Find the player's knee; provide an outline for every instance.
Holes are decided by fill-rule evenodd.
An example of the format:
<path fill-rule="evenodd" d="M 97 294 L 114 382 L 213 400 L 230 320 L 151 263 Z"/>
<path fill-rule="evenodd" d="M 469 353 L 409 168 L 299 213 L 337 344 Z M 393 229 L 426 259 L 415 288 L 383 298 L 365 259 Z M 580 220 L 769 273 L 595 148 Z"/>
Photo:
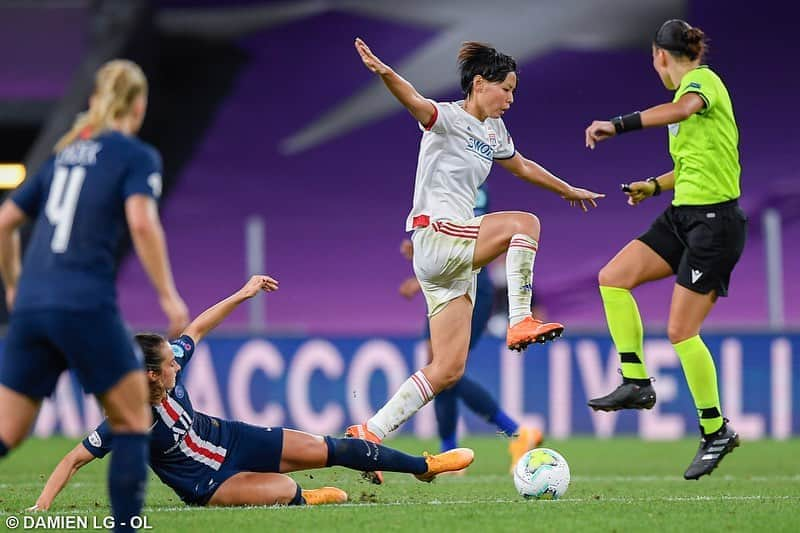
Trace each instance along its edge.
<path fill-rule="evenodd" d="M 531 213 L 519 213 L 514 220 L 515 224 L 514 233 L 521 233 L 528 235 L 537 240 L 539 239 L 541 228 L 540 220 L 537 216 Z"/>
<path fill-rule="evenodd" d="M 600 286 L 609 287 L 625 288 L 629 289 L 632 288 L 629 281 L 622 271 L 609 263 L 602 268 L 598 274 L 598 282 Z"/>
<path fill-rule="evenodd" d="M 274 504 L 286 505 L 296 504 L 300 502 L 295 502 L 299 487 L 293 479 L 287 476 L 283 476 L 276 484 L 274 493 L 275 497 Z"/>
<path fill-rule="evenodd" d="M 444 369 L 441 375 L 441 381 L 440 379 L 441 386 L 440 390 L 445 390 L 451 388 L 459 382 L 465 371 L 464 364 L 460 365 L 451 365 Z"/>
<path fill-rule="evenodd" d="M 667 329 L 667 335 L 671 344 L 677 344 L 698 334 L 695 328 L 683 323 L 669 321 Z"/>

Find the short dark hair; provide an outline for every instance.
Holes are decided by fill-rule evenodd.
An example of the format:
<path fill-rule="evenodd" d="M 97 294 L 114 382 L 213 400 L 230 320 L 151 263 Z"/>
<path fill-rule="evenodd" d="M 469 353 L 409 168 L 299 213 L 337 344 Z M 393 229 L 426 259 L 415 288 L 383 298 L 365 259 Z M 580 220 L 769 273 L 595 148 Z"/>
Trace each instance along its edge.
<path fill-rule="evenodd" d="M 517 66 L 513 57 L 499 52 L 488 44 L 473 41 L 463 42 L 458 55 L 458 63 L 461 76 L 461 87 L 465 96 L 471 94 L 474 77 L 478 75 L 491 82 L 502 82 L 510 72 L 516 72 Z"/>
<path fill-rule="evenodd" d="M 691 60 L 699 58 L 702 60 L 707 52 L 708 46 L 706 37 L 704 33 L 701 29 L 690 26 L 687 22 L 679 19 L 672 19 L 665 22 L 659 29 L 654 36 L 653 43 L 656 47 L 669 51 L 673 56 L 677 57 L 684 56 Z"/>

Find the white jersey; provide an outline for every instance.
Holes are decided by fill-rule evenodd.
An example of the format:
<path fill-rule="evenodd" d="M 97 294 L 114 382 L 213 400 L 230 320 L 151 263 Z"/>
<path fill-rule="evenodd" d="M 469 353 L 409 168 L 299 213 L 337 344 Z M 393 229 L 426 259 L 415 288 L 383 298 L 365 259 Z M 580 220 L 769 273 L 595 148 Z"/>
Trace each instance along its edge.
<path fill-rule="evenodd" d="M 462 109 L 463 101 L 442 103 L 434 102 L 435 112 L 429 124 L 421 126 L 424 132 L 421 141 L 418 161 L 412 210 L 407 219 L 405 231 L 412 231 L 414 216 L 427 215 L 431 221 L 444 219 L 455 220 L 467 220 L 472 218 L 478 190 L 490 172 L 493 160 L 512 158 L 515 152 L 513 142 L 501 118 L 488 118 L 482 122 Z"/>

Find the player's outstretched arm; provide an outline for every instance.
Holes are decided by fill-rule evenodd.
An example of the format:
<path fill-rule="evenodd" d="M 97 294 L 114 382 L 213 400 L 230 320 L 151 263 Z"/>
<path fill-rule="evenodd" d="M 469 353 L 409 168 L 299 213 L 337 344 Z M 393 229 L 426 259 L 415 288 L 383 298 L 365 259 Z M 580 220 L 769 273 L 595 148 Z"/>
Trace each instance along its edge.
<path fill-rule="evenodd" d="M 33 506 L 27 509 L 29 511 L 44 511 L 49 509 L 57 495 L 61 492 L 75 473 L 81 468 L 96 458 L 90 453 L 82 443 L 80 443 L 62 458 L 51 474 L 46 484 L 36 502 Z"/>
<path fill-rule="evenodd" d="M 13 305 L 17 284 L 21 269 L 20 239 L 18 229 L 27 219 L 26 213 L 10 200 L 6 200 L 0 207 L 0 272 L 5 288 L 7 310 L 11 311 Z"/>
<path fill-rule="evenodd" d="M 607 121 L 593 121 L 585 131 L 585 143 L 588 148 L 595 149 L 596 143 L 612 137 L 619 133 L 625 131 L 651 127 L 657 127 L 680 122 L 701 111 L 706 106 L 703 98 L 696 93 L 691 92 L 683 95 L 678 101 L 663 104 L 652 107 L 640 113 L 635 113 Z"/>
<path fill-rule="evenodd" d="M 417 91 L 409 82 L 400 76 L 390 67 L 382 62 L 369 48 L 361 38 L 356 38 L 355 47 L 366 67 L 372 72 L 379 75 L 388 89 L 401 104 L 405 106 L 418 122 L 422 124 L 428 124 L 435 114 L 435 108 L 433 103 L 422 96 Z"/>
<path fill-rule="evenodd" d="M 588 211 L 588 206 L 597 207 L 596 200 L 606 195 L 575 187 L 557 177 L 535 162 L 528 159 L 516 152 L 512 158 L 497 160 L 504 168 L 516 176 L 528 182 L 554 192 L 570 202 L 570 206 L 577 205 L 584 211 Z"/>
<path fill-rule="evenodd" d="M 243 302 L 253 297 L 261 291 L 270 292 L 277 290 L 279 285 L 278 281 L 267 275 L 253 275 L 243 287 L 230 296 L 204 311 L 184 330 L 183 334 L 189 336 L 197 343 L 216 327 L 235 309 Z"/>

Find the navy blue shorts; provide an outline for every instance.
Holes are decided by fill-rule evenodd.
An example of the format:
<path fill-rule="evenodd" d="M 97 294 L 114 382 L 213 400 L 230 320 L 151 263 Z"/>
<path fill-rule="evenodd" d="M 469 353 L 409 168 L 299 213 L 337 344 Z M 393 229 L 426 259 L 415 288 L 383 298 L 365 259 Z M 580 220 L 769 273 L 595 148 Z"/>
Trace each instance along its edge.
<path fill-rule="evenodd" d="M 477 277 L 476 294 L 471 324 L 471 334 L 469 346 L 469 350 L 472 350 L 486 330 L 489 321 L 492 313 L 494 297 L 494 287 L 487 269 L 483 268 Z M 423 337 L 430 340 L 430 325 L 426 319 Z"/>
<path fill-rule="evenodd" d="M 188 503 L 196 505 L 206 505 L 213 495 L 226 480 L 241 472 L 279 473 L 282 454 L 283 438 L 283 427 L 260 427 L 236 421 L 219 421 L 226 424 L 226 430 L 230 433 L 231 437 L 227 455 L 220 469 L 211 475 L 211 483 L 201 481 L 198 485 L 207 487 L 206 492 L 194 497 L 194 501 L 189 501 L 182 497 Z"/>
<path fill-rule="evenodd" d="M 61 373 L 68 368 L 74 371 L 86 392 L 97 395 L 107 392 L 123 377 L 131 371 L 143 369 L 141 352 L 133 346 L 133 341 L 115 309 L 104 308 L 90 311 L 52 309 L 30 310 L 12 313 L 0 368 L 0 383 L 15 391 L 32 398 L 44 398 L 52 394 Z"/>

